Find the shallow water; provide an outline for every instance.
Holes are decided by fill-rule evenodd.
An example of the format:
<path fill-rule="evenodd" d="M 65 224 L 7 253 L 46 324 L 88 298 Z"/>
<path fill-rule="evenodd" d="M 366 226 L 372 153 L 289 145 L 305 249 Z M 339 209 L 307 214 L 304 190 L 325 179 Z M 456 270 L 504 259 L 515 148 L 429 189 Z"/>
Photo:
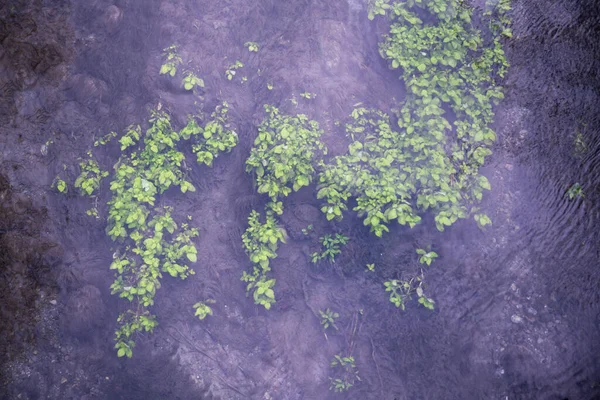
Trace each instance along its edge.
<path fill-rule="evenodd" d="M 292 237 L 275 262 L 278 304 L 269 312 L 252 305 L 239 278 L 247 263 L 240 241 L 248 210 L 264 201 L 254 193 L 243 165 L 263 114 L 263 103 L 281 104 L 281 109 L 296 110 L 288 99 L 305 91 L 318 93 L 314 101 L 299 101 L 298 110 L 319 121 L 332 154 L 345 152 L 346 140 L 335 126 L 359 102 L 383 108 L 404 96 L 403 84 L 378 55 L 377 41 L 387 28 L 384 21 L 368 21 L 364 2 L 191 1 L 185 0 L 135 2 L 98 0 L 81 3 L 46 1 L 0 5 L 0 76 L 1 226 L 2 303 L 1 348 L 6 356 L 0 394 L 6 399 L 136 398 L 309 399 L 592 399 L 600 397 L 600 278 L 598 237 L 600 164 L 600 58 L 600 11 L 596 2 L 515 1 L 513 39 L 505 43 L 511 68 L 505 81 L 506 99 L 498 106 L 495 129 L 499 138 L 484 172 L 493 186 L 481 205 L 494 223 L 485 233 L 466 220 L 439 234 L 431 223 L 410 230 L 394 227 L 384 240 L 373 238 L 358 219 L 348 216 L 336 227 L 352 239 L 333 269 L 317 269 L 309 263 L 312 239 L 298 233 L 311 222 L 318 233 L 330 230 L 309 188 L 289 196 L 282 222 Z M 168 192 L 163 201 L 199 223 L 197 275 L 183 282 L 165 278 L 154 307 L 160 326 L 153 334 L 139 338 L 132 360 L 118 359 L 112 347 L 116 318 L 123 305 L 110 295 L 111 274 L 108 269 L 115 246 L 105 235 L 105 222 L 85 215 L 91 200 L 49 189 L 57 173 L 72 181 L 78 175 L 77 161 L 100 135 L 148 120 L 148 110 L 160 103 L 180 128 L 195 109 L 194 98 L 158 74 L 162 48 L 174 43 L 205 80 L 204 109 L 208 113 L 220 100 L 228 100 L 242 142 L 231 154 L 219 158 L 212 169 L 194 166 L 189 176 L 199 190 L 192 197 Z M 441 256 L 426 272 L 427 287 L 438 307 L 432 313 L 412 303 L 403 313 L 389 303 L 381 282 L 415 270 L 414 249 L 430 244 Z M 340 396 L 328 391 L 331 357 L 352 348 L 362 382 Z M 329 307 L 341 313 L 339 333 L 324 336 L 315 311 Z M 226 81 L 223 70 L 236 59 L 243 60 L 249 78 L 245 84 Z M 208 297 L 216 299 L 215 315 L 201 322 L 194 318 L 191 304 Z M 113 165 L 118 154 L 102 149 L 97 160 L 106 169 Z M 568 189 L 577 182 L 583 187 L 584 197 L 569 200 Z M 250 40 L 262 43 L 258 54 L 249 53 L 242 45 Z M 369 261 L 377 264 L 376 274 L 362 272 Z M 102 186 L 100 199 L 109 199 L 108 185 Z"/>

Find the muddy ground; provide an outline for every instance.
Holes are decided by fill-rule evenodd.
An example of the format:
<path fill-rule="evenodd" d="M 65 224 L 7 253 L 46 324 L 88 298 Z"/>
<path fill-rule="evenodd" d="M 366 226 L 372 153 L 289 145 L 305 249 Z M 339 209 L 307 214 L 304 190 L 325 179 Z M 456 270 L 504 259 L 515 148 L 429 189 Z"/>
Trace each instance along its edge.
<path fill-rule="evenodd" d="M 94 0 L 86 2 L 44 1 L 0 3 L 0 268 L 0 354 L 5 354 L 0 393 L 5 399 L 160 399 L 164 398 L 277 399 L 593 399 L 600 395 L 600 271 L 598 265 L 599 176 L 600 12 L 594 2 L 515 1 L 513 39 L 505 43 L 512 66 L 505 82 L 506 98 L 497 110 L 498 141 L 485 173 L 493 184 L 482 205 L 495 224 L 483 233 L 469 220 L 440 233 L 427 223 L 411 230 L 396 227 L 382 240 L 371 237 L 360 221 L 348 214 L 341 223 L 327 223 L 310 187 L 288 197 L 282 222 L 290 237 L 273 263 L 278 301 L 268 313 L 245 296 L 241 273 L 248 265 L 240 240 L 250 208 L 263 206 L 265 199 L 255 193 L 244 166 L 266 103 L 316 119 L 325 131 L 324 139 L 333 155 L 345 151 L 346 138 L 336 126 L 358 102 L 387 110 L 404 97 L 403 84 L 378 55 L 377 41 L 387 28 L 385 20 L 368 21 L 364 1 L 166 1 Z M 139 336 L 132 360 L 118 359 L 112 347 L 117 313 L 125 306 L 110 295 L 113 244 L 105 234 L 106 221 L 85 215 L 91 200 L 77 196 L 74 188 L 65 196 L 50 188 L 57 173 L 72 183 L 78 174 L 78 161 L 100 135 L 148 120 L 149 110 L 161 104 L 179 128 L 199 106 L 208 113 L 222 100 L 228 101 L 241 145 L 217 159 L 213 168 L 194 166 L 190 175 L 198 191 L 191 196 L 169 191 L 162 199 L 182 216 L 192 215 L 199 229 L 197 274 L 184 282 L 165 278 L 154 308 L 160 325 L 153 335 Z M 413 249 L 431 244 L 441 256 L 426 272 L 427 287 L 437 306 L 433 313 L 411 302 L 404 313 L 389 303 L 381 282 L 414 273 L 419 267 Z M 180 54 L 206 82 L 201 102 L 158 73 L 163 47 L 179 44 Z M 362 381 L 345 394 L 329 392 L 330 359 L 339 352 L 353 353 Z M 351 238 L 334 267 L 309 263 L 320 234 L 340 231 Z M 341 313 L 338 332 L 324 335 L 316 312 L 327 307 Z M 198 322 L 191 305 L 204 298 L 216 299 L 214 316 Z M 244 62 L 245 83 L 225 79 L 224 69 L 237 59 Z M 576 181 L 584 186 L 585 198 L 569 202 L 564 193 Z M 97 161 L 109 170 L 118 154 L 101 149 Z M 247 40 L 262 44 L 257 55 L 243 48 Z M 102 185 L 99 200 L 109 199 L 108 184 Z M 315 232 L 305 237 L 300 230 L 313 223 Z M 304 90 L 318 95 L 311 101 L 299 97 Z M 365 272 L 366 263 L 376 263 L 376 273 Z M 580 132 L 586 149 L 576 150 Z"/>

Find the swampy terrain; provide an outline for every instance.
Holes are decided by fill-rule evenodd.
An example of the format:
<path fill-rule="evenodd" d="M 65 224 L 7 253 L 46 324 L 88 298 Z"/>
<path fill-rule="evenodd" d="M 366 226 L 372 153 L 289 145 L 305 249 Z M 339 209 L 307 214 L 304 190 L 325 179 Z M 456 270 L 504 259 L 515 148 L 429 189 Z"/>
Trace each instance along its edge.
<path fill-rule="evenodd" d="M 509 10 L 513 36 L 501 39 L 510 67 L 500 82 L 505 96 L 494 108 L 496 139 L 481 171 L 491 183 L 478 206 L 493 222 L 482 229 L 472 218 L 460 219 L 440 233 L 428 212 L 414 228 L 393 223 L 380 239 L 351 211 L 340 221 L 328 221 L 316 196 L 317 180 L 283 198 L 284 213 L 277 219 L 287 238 L 271 261 L 277 301 L 268 310 L 247 295 L 241 272 L 252 270 L 242 242 L 251 209 L 263 210 L 269 197 L 258 192 L 246 165 L 268 103 L 288 114 L 303 113 L 319 123 L 330 157 L 344 154 L 350 142 L 341 126 L 358 105 L 389 111 L 407 96 L 405 83 L 378 51 L 382 35 L 389 32 L 390 22 L 384 15 L 369 20 L 367 0 L 143 0 L 0 0 L 0 399 L 595 399 L 600 398 L 600 5 L 596 0 L 513 0 Z M 214 158 L 211 167 L 196 163 L 190 148 L 180 150 L 186 155 L 185 177 L 197 190 L 187 193 L 171 188 L 158 197 L 157 205 L 172 207 L 173 216 L 199 230 L 192 240 L 198 255 L 187 255 L 194 274 L 181 281 L 165 273 L 151 309 L 159 325 L 151 332 L 136 332 L 132 358 L 114 348 L 117 317 L 130 303 L 110 293 L 116 272 L 109 268 L 122 249 L 107 233 L 111 183 L 105 179 L 91 198 L 79 195 L 75 183 L 89 149 L 102 170 L 112 173 L 122 151 L 115 142 L 94 147 L 94 143 L 113 131 L 120 136 L 134 123 L 147 130 L 152 109 L 167 113 L 174 130 L 185 128 L 190 114 L 210 115 L 224 100 L 228 105 L 228 125 L 237 132 L 238 145 Z M 406 279 L 422 269 L 427 296 L 435 301 L 433 311 L 410 299 L 403 310 L 391 303 L 383 282 Z M 186 91 L 174 77 L 159 73 L 165 61 L 164 49 L 176 44 L 180 75 L 187 68 L 203 79 L 203 86 Z M 349 238 L 334 262 L 311 262 L 322 235 L 338 233 Z M 356 366 L 340 377 L 329 363 L 335 355 L 352 356 Z M 438 256 L 430 266 L 421 265 L 415 249 L 432 249 Z M 195 315 L 194 304 L 211 299 L 212 314 L 201 320 Z M 323 329 L 320 312 L 328 309 L 338 314 L 334 327 Z M 341 394 L 330 390 L 331 377 L 355 383 Z M 225 71 L 238 60 L 243 64 L 229 80 Z M 480 15 L 485 1 L 466 1 Z M 259 51 L 250 51 L 246 42 L 257 42 Z"/>

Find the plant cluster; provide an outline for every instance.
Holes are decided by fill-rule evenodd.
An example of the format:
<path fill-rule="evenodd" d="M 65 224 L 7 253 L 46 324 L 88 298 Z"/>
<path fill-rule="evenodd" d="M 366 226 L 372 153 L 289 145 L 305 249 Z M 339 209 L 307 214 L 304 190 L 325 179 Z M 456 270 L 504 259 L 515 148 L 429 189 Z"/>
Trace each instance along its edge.
<path fill-rule="evenodd" d="M 337 234 L 333 235 L 327 234 L 322 237 L 318 240 L 320 241 L 323 249 L 319 252 L 314 252 L 311 257 L 311 262 L 316 263 L 324 259 L 328 259 L 330 263 L 334 263 L 337 255 L 341 253 L 340 246 L 342 245 L 346 245 L 348 241 L 348 237 L 342 234 Z"/>
<path fill-rule="evenodd" d="M 285 231 L 279 226 L 275 216 L 283 214 L 283 204 L 282 199 L 292 192 L 310 184 L 315 173 L 314 166 L 327 149 L 319 140 L 322 133 L 315 121 L 309 121 L 305 115 L 288 116 L 280 114 L 278 109 L 272 106 L 265 105 L 266 116 L 258 127 L 258 135 L 246 163 L 246 171 L 255 174 L 258 192 L 268 194 L 271 201 L 267 204 L 264 223 L 260 223 L 260 214 L 253 209 L 248 220 L 248 227 L 242 238 L 245 249 L 253 265 L 252 273 L 243 273 L 242 280 L 248 282 L 247 291 L 253 291 L 255 303 L 260 304 L 269 309 L 275 301 L 274 291 L 275 279 L 270 278 L 269 261 L 277 256 L 277 250 L 279 242 L 285 243 Z"/>
<path fill-rule="evenodd" d="M 303 114 L 291 116 L 281 114 L 277 108 L 269 105 L 264 105 L 267 115 L 260 124 L 257 137 L 249 157 L 246 162 L 246 171 L 255 173 L 258 193 L 267 193 L 272 201 L 267 205 L 269 210 L 281 215 L 283 211 L 283 206 L 281 200 L 292 192 L 310 184 L 315 174 L 315 166 L 327 152 L 325 146 L 319 141 L 323 132 L 319 127 L 317 122 L 310 120 Z"/>
<path fill-rule="evenodd" d="M 227 109 L 226 104 L 217 108 L 208 122 L 203 127 L 199 125 L 196 117 L 191 117 L 187 125 L 180 131 L 173 130 L 168 114 L 153 111 L 148 130 L 143 134 L 140 125 L 130 126 L 119 140 L 120 148 L 123 153 L 115 165 L 110 187 L 113 196 L 108 203 L 108 221 L 107 234 L 114 240 L 123 244 L 114 254 L 110 269 L 115 271 L 115 280 L 111 286 L 112 293 L 131 302 L 127 310 L 118 316 L 119 327 L 115 333 L 117 355 L 131 357 L 134 344 L 134 335 L 138 332 L 150 332 L 158 325 L 155 316 L 151 314 L 149 308 L 153 305 L 155 293 L 161 286 L 160 281 L 163 273 L 183 279 L 195 273 L 188 265 L 197 261 L 197 250 L 192 240 L 198 235 L 198 230 L 185 223 L 177 223 L 172 216 L 173 208 L 166 206 L 156 206 L 158 196 L 173 187 L 178 187 L 183 193 L 196 190 L 192 183 L 187 180 L 184 153 L 178 150 L 178 143 L 191 140 L 194 152 L 210 152 L 211 160 L 221 152 L 228 151 L 237 143 L 237 136 L 227 123 Z M 100 172 L 98 164 L 91 160 L 81 164 L 82 172 L 76 183 L 83 194 L 91 195 L 107 173 Z M 115 135 L 111 134 L 98 144 L 105 144 Z"/>
<path fill-rule="evenodd" d="M 459 219 L 473 214 L 480 226 L 490 224 L 489 218 L 478 212 L 476 205 L 482 198 L 483 190 L 490 190 L 489 180 L 478 171 L 490 154 L 495 135 L 490 126 L 493 120 L 492 104 L 503 98 L 502 90 L 496 83 L 508 66 L 497 30 L 489 31 L 491 40 L 484 40 L 484 35 L 471 24 L 473 10 L 460 0 L 413 0 L 409 1 L 375 0 L 369 16 L 388 14 L 392 21 L 389 34 L 380 46 L 380 53 L 394 69 L 401 68 L 408 94 L 398 116 L 399 131 L 391 128 L 388 116 L 380 111 L 359 108 L 354 110 L 346 129 L 352 140 L 348 154 L 336 158 L 321 174 L 319 196 L 328 203 L 323 207 L 328 219 L 340 218 L 349 196 L 358 199 L 355 209 L 377 236 L 389 230 L 386 225 L 393 220 L 411 227 L 420 222 L 420 212 L 433 211 L 437 228 L 441 231 Z M 505 11 L 497 9 L 491 14 L 505 16 Z M 500 9 L 508 3 L 503 1 Z"/>
<path fill-rule="evenodd" d="M 260 215 L 256 210 L 252 210 L 248 219 L 248 227 L 242 236 L 242 241 L 246 252 L 253 266 L 252 273 L 249 274 L 244 271 L 241 279 L 247 283 L 246 289 L 249 294 L 252 290 L 255 304 L 263 305 L 267 310 L 276 302 L 273 288 L 277 280 L 270 278 L 270 260 L 277 257 L 277 251 L 279 243 L 286 243 L 286 238 L 285 231 L 278 224 L 275 218 L 272 214 L 268 213 L 265 218 L 265 222 L 261 224 Z"/>
<path fill-rule="evenodd" d="M 361 380 L 356 367 L 354 357 L 350 356 L 343 357 L 339 354 L 336 354 L 330 365 L 334 373 L 334 377 L 329 377 L 330 383 L 330 387 L 329 389 L 339 393 L 349 390 L 356 382 Z"/>

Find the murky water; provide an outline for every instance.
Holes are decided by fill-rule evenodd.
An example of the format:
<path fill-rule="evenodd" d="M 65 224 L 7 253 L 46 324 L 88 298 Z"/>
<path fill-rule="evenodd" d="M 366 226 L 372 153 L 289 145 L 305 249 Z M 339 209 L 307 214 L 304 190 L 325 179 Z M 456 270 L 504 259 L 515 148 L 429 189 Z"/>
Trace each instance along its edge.
<path fill-rule="evenodd" d="M 505 82 L 507 98 L 498 106 L 495 128 L 499 138 L 484 172 L 493 186 L 481 204 L 494 223 L 485 233 L 466 220 L 439 234 L 430 223 L 408 231 L 395 226 L 384 240 L 373 238 L 358 219 L 349 216 L 335 227 L 352 239 L 333 269 L 316 269 L 309 264 L 311 240 L 298 233 L 311 222 L 316 232 L 331 230 L 309 188 L 289 196 L 282 222 L 292 237 L 275 262 L 278 303 L 269 313 L 252 305 L 239 278 L 247 263 L 239 242 L 249 208 L 264 201 L 254 194 L 243 166 L 266 102 L 296 111 L 288 98 L 308 90 L 318 97 L 297 107 L 321 123 L 328 147 L 335 155 L 345 151 L 346 142 L 333 122 L 344 118 L 358 101 L 383 108 L 404 96 L 403 84 L 378 55 L 377 42 L 386 29 L 385 21 L 368 22 L 364 1 L 162 1 L 96 0 L 87 2 L 49 1 L 0 3 L 0 154 L 0 262 L 2 266 L 0 348 L 5 356 L 0 392 L 5 399 L 160 399 L 165 398 L 284 399 L 592 399 L 600 397 L 600 273 L 599 259 L 600 105 L 600 7 L 596 2 L 518 1 L 514 2 L 514 38 L 506 43 L 511 68 Z M 161 104 L 180 127 L 197 107 L 192 97 L 159 73 L 162 48 L 175 43 L 206 83 L 203 109 L 209 112 L 219 101 L 228 100 L 241 140 L 240 146 L 209 169 L 195 166 L 189 175 L 199 191 L 189 198 L 170 192 L 163 200 L 199 223 L 197 275 L 183 282 L 165 279 L 156 299 L 155 311 L 160 325 L 153 335 L 140 337 L 132 360 L 118 359 L 112 346 L 117 314 L 124 306 L 110 295 L 111 275 L 108 268 L 115 245 L 105 235 L 105 222 L 85 215 L 91 202 L 72 193 L 65 196 L 49 189 L 57 173 L 72 182 L 78 173 L 77 161 L 100 135 L 148 120 L 148 110 Z M 427 287 L 438 307 L 432 313 L 413 304 L 403 313 L 389 303 L 381 282 L 415 270 L 414 248 L 431 244 L 441 256 L 426 272 Z M 344 395 L 329 392 L 330 358 L 351 348 L 362 380 Z M 316 312 L 329 307 L 341 313 L 338 333 L 324 336 Z M 202 322 L 194 318 L 191 304 L 208 297 L 216 299 L 215 315 Z M 228 82 L 224 68 L 239 58 L 245 63 L 248 82 Z M 100 165 L 110 168 L 118 155 L 104 149 L 97 153 Z M 243 46 L 248 40 L 262 43 L 259 54 L 249 53 Z M 374 275 L 363 272 L 368 261 L 378 265 Z M 581 186 L 583 195 L 568 196 L 575 183 Z M 105 184 L 98 197 L 108 199 L 109 191 Z"/>

